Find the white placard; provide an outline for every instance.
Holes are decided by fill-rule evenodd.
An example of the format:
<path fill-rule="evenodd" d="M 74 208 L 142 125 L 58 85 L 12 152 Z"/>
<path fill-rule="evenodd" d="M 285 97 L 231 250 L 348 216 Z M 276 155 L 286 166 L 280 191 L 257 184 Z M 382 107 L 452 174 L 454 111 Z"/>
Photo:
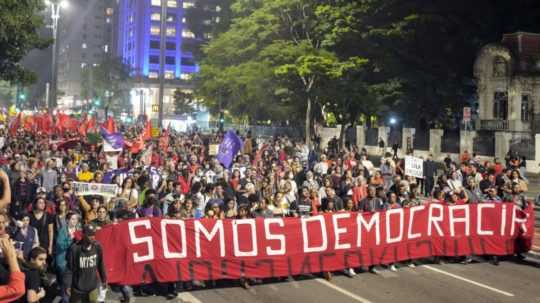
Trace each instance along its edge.
<path fill-rule="evenodd" d="M 423 178 L 423 159 L 411 156 L 406 156 L 405 159 L 405 175 L 413 176 L 419 178 Z"/>
<path fill-rule="evenodd" d="M 81 182 L 73 182 L 73 188 L 76 195 L 99 195 L 107 197 L 112 197 L 116 195 L 118 186 L 115 184 L 90 183 Z"/>

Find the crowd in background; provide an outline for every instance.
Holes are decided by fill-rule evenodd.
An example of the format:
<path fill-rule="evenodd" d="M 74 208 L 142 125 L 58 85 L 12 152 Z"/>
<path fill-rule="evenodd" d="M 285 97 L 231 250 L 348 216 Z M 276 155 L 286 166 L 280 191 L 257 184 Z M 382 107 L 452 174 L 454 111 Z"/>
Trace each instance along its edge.
<path fill-rule="evenodd" d="M 360 212 L 375 212 L 430 203 L 458 204 L 494 202 L 511 202 L 523 209 L 527 203 L 528 182 L 524 174 L 524 159 L 510 151 L 506 159 L 485 162 L 466 152 L 454 159 L 449 155 L 441 162 L 435 162 L 431 156 L 424 159 L 424 179 L 405 175 L 404 159 L 383 149 L 382 157 L 370 158 L 365 149 L 355 148 L 310 149 L 302 142 L 285 137 L 262 138 L 243 133 L 243 147 L 230 168 L 224 168 L 215 157 L 212 146 L 221 142 L 223 134 L 219 132 L 205 134 L 194 132 L 187 134 L 167 133 L 167 145 L 163 146 L 156 140 L 146 142 L 147 148 L 153 145 L 150 154 L 132 153 L 128 148 L 119 153 L 105 153 L 100 145 L 91 144 L 84 139 L 74 144 L 61 145 L 56 137 L 19 130 L 16 136 L 7 135 L 6 130 L 0 130 L 0 179 L 2 183 L 0 225 L 0 234 L 4 235 L 0 242 L 7 264 L 0 273 L 0 284 L 21 280 L 21 276 L 13 273 L 21 271 L 14 259 L 25 260 L 22 270 L 26 273 L 26 291 L 20 302 L 44 302 L 45 298 L 60 296 L 64 302 L 104 302 L 107 286 L 100 245 L 93 240 L 96 230 L 123 220 L 140 217 L 164 217 L 182 219 L 201 218 L 296 217 L 343 211 Z M 75 195 L 72 181 L 118 184 L 118 193 L 113 197 Z M 169 294 L 174 295 L 182 289 L 204 285 L 203 280 L 190 283 L 173 283 L 165 286 Z M 128 302 L 132 295 L 132 288 L 111 284 L 109 288 L 122 294 L 122 300 Z M 89 269 L 77 263 L 76 256 L 98 257 Z M 136 293 L 142 295 L 155 289 L 141 286 L 134 289 Z M 257 280 L 243 279 L 239 282 L 246 288 Z M 345 275 L 356 276 L 355 268 L 345 269 Z M 394 271 L 398 269 L 398 264 L 388 264 L 387 269 Z M 136 129 L 123 129 L 124 134 L 138 133 Z M 368 269 L 375 274 L 381 268 L 374 266 Z M 467 257 L 457 261 L 468 263 L 473 259 Z M 498 258 L 492 257 L 492 262 L 498 265 Z M 324 273 L 325 278 L 330 279 L 332 273 Z M 407 266 L 414 266 L 414 262 L 407 262 Z M 8 237 L 12 239 L 11 243 L 4 240 Z"/>

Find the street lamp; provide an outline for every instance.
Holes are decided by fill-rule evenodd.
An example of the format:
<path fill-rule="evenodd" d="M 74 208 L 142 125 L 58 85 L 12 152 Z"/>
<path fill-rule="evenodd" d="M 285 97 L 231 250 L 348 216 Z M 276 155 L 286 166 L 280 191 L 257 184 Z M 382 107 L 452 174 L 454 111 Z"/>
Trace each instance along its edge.
<path fill-rule="evenodd" d="M 51 77 L 51 89 L 50 87 L 48 102 L 47 106 L 49 113 L 56 106 L 57 88 L 57 50 L 58 24 L 60 17 L 60 8 L 66 9 L 69 5 L 68 0 L 45 0 L 45 4 L 50 8 L 51 12 L 51 17 L 52 23 L 49 28 L 52 28 L 53 40 L 52 58 Z"/>

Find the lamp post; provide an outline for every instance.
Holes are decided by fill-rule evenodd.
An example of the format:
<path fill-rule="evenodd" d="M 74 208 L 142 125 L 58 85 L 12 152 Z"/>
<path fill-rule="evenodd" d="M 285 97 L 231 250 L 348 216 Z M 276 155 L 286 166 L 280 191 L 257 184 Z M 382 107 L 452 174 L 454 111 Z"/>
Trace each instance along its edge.
<path fill-rule="evenodd" d="M 60 8 L 67 8 L 68 4 L 67 0 L 46 0 L 45 5 L 49 6 L 51 11 L 51 17 L 52 23 L 50 26 L 52 30 L 53 37 L 52 56 L 51 79 L 51 84 L 49 92 L 48 104 L 46 104 L 49 112 L 52 112 L 53 108 L 56 107 L 57 89 L 57 50 L 58 24 L 60 17 Z"/>

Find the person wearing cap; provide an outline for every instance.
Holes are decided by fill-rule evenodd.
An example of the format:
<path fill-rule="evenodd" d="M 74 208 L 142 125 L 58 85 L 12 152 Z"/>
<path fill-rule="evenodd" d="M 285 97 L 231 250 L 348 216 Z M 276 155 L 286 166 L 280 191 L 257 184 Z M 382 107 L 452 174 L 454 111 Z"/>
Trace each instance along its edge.
<path fill-rule="evenodd" d="M 64 281 L 67 293 L 70 297 L 70 303 L 87 302 L 92 302 L 91 298 L 96 296 L 101 282 L 101 288 L 106 288 L 107 280 L 102 248 L 100 244 L 95 240 L 96 226 L 92 224 L 86 224 L 83 228 L 83 235 L 82 240 L 72 245 L 69 250 L 67 256 L 67 269 L 64 276 Z"/>

